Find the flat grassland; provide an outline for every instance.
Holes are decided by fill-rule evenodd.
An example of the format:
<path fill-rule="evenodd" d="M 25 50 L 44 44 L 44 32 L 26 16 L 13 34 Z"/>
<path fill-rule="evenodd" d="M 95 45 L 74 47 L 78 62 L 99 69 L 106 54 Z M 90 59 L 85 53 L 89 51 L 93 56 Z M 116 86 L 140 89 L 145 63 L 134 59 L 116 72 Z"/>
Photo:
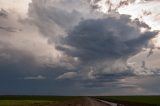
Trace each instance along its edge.
<path fill-rule="evenodd" d="M 69 102 L 73 100 L 81 98 L 81 97 L 65 96 L 0 96 L 0 106 L 39 106 L 50 105 L 54 105 L 61 104 L 65 102 Z"/>
<path fill-rule="evenodd" d="M 78 106 L 81 104 L 83 106 L 98 106 L 100 105 L 95 105 L 95 103 L 100 104 L 102 103 L 97 103 L 94 98 L 98 98 L 99 99 L 108 101 L 113 102 L 118 104 L 122 104 L 126 106 L 160 106 L 160 96 L 104 96 L 90 97 L 72 96 L 0 96 L 0 106 Z M 77 105 L 78 103 L 79 105 Z"/>
<path fill-rule="evenodd" d="M 102 96 L 100 97 L 96 97 L 96 98 L 108 101 L 116 102 L 121 103 L 126 103 L 124 102 L 129 103 L 136 103 L 139 104 L 137 103 L 144 104 L 142 103 L 146 104 L 150 104 L 153 105 L 160 106 L 160 96 Z"/>

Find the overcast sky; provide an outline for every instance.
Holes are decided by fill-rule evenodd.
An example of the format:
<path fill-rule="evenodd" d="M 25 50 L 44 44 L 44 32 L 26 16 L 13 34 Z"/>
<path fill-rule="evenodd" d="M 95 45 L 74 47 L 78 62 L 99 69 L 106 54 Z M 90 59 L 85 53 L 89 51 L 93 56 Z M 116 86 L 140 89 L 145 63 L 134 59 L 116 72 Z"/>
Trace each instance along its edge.
<path fill-rule="evenodd" d="M 158 0 L 0 0 L 0 95 L 160 95 L 160 47 L 160 1 Z"/>

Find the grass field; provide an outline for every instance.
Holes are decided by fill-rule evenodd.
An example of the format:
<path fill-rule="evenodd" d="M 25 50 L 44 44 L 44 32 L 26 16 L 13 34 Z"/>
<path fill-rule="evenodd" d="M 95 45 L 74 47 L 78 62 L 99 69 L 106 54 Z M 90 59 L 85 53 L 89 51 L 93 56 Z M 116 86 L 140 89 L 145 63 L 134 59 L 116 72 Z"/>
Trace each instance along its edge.
<path fill-rule="evenodd" d="M 32 106 L 36 105 L 41 106 L 48 104 L 59 104 L 65 102 L 74 100 L 80 98 L 80 97 L 64 96 L 0 96 L 0 106 Z"/>
<path fill-rule="evenodd" d="M 139 103 L 152 104 L 160 106 L 160 96 L 104 96 L 102 97 L 97 97 L 97 98 L 105 100 L 116 101 L 128 102 L 135 103 Z"/>
<path fill-rule="evenodd" d="M 31 105 L 38 105 L 38 104 L 42 105 L 54 103 L 54 101 L 48 101 L 38 100 L 40 101 L 36 100 L 0 100 L 0 106 L 23 106 L 28 105 L 26 106 Z M 56 105 L 56 102 L 55 103 Z"/>
<path fill-rule="evenodd" d="M 71 103 L 72 101 L 81 99 L 83 97 L 73 96 L 0 96 L 0 106 L 42 106 L 46 105 L 51 104 L 51 106 L 54 106 L 56 104 Z M 93 97 L 95 98 L 104 99 L 102 100 L 112 101 L 116 103 L 129 103 L 127 102 L 134 103 L 141 103 L 152 104 L 158 106 L 160 106 L 160 96 L 101 96 L 99 97 Z"/>

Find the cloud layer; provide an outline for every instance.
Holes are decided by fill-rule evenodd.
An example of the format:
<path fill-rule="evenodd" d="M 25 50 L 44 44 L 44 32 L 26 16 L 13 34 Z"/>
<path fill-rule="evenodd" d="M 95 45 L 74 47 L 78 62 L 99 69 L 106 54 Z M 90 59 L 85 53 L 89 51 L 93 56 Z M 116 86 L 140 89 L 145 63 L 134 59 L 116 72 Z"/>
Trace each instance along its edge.
<path fill-rule="evenodd" d="M 115 94 L 135 94 L 134 90 L 138 93 L 144 94 L 159 93 L 159 89 L 157 87 L 153 88 L 146 84 L 146 82 L 155 82 L 155 86 L 159 83 L 154 81 L 159 79 L 159 69 L 154 67 L 148 68 L 148 65 L 146 61 L 141 62 L 139 67 L 132 63 L 136 56 L 145 49 L 150 49 L 152 39 L 156 37 L 159 31 L 154 31 L 149 25 L 139 19 L 131 19 L 132 16 L 115 13 L 105 14 L 94 10 L 100 5 L 92 5 L 101 2 L 99 1 L 93 1 L 73 0 L 35 0 L 31 1 L 25 0 L 26 5 L 24 11 L 20 11 L 17 9 L 12 10 L 15 6 L 7 8 L 7 2 L 2 2 L 3 7 L 0 12 L 0 84 L 0 93 L 5 94 L 37 94 L 70 95 L 94 95 Z M 135 3 L 137 1 L 119 1 L 118 5 L 110 9 L 121 8 L 123 5 Z M 144 80 L 143 75 L 148 78 Z M 158 76 L 155 78 L 152 76 Z M 118 90 L 120 92 L 114 92 Z M 139 78 L 140 82 L 137 81 Z"/>

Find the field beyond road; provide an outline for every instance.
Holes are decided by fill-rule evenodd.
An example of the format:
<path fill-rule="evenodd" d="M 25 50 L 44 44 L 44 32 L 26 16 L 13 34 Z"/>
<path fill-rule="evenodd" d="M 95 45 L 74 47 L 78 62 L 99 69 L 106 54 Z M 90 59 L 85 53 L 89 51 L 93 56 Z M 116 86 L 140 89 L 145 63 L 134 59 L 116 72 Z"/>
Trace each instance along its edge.
<path fill-rule="evenodd" d="M 104 100 L 114 102 L 114 103 L 127 104 L 127 105 L 128 106 L 128 104 L 133 105 L 131 104 L 135 105 L 136 103 L 136 106 L 160 106 L 160 96 L 102 96 L 100 97 L 94 97 L 102 100 Z"/>

